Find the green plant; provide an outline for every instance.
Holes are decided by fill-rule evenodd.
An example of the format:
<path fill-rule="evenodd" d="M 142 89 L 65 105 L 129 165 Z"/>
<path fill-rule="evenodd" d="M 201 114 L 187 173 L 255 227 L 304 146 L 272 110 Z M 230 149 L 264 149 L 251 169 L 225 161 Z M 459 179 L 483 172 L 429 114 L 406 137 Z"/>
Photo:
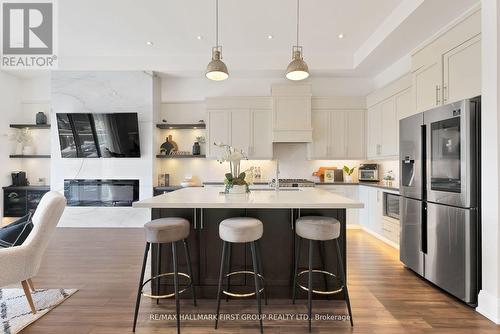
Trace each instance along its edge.
<path fill-rule="evenodd" d="M 354 171 L 356 167 L 350 168 L 347 166 L 345 166 L 344 165 L 343 170 L 347 175 L 351 176 Z"/>
<path fill-rule="evenodd" d="M 197 136 L 196 138 L 196 142 L 198 142 L 200 144 L 205 144 L 206 142 L 206 140 L 204 136 Z"/>

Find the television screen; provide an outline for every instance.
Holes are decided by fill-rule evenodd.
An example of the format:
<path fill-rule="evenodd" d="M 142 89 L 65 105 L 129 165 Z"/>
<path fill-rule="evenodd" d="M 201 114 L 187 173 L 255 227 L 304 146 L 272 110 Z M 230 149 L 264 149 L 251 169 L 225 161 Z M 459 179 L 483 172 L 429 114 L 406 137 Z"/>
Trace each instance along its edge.
<path fill-rule="evenodd" d="M 104 114 L 76 113 L 56 113 L 59 134 L 59 138 L 62 158 L 117 158 L 140 157 L 140 146 L 137 113 L 108 113 Z"/>

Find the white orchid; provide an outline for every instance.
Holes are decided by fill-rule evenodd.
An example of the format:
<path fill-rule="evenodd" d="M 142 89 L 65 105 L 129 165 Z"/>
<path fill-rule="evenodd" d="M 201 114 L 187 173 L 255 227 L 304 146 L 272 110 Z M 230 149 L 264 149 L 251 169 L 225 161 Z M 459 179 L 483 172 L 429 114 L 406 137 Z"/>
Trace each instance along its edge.
<path fill-rule="evenodd" d="M 221 142 L 215 142 L 214 145 L 223 149 L 223 153 L 218 157 L 217 161 L 221 164 L 225 162 L 229 162 L 230 172 L 225 174 L 226 178 L 225 182 L 227 186 L 231 186 L 234 184 L 242 185 L 246 185 L 245 178 L 246 175 L 245 172 L 241 173 L 240 166 L 241 160 L 248 159 L 242 149 L 237 149 L 229 145 L 225 144 Z"/>

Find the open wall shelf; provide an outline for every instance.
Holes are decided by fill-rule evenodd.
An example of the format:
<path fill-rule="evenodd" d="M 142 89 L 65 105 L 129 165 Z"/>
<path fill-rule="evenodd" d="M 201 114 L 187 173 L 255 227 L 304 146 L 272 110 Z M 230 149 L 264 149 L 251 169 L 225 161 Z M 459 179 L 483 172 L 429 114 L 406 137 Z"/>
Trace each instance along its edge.
<path fill-rule="evenodd" d="M 182 155 L 178 154 L 180 155 L 156 155 L 157 158 L 162 159 L 181 159 L 198 158 L 206 158 L 206 156 L 204 155 Z"/>
<path fill-rule="evenodd" d="M 51 125 L 49 124 L 10 124 L 10 128 L 25 129 L 25 128 L 34 129 L 50 129 Z"/>
<path fill-rule="evenodd" d="M 205 129 L 207 124 L 203 123 L 198 123 L 180 124 L 179 124 L 159 123 L 161 124 L 156 124 L 156 127 L 160 129 Z"/>
<path fill-rule="evenodd" d="M 9 155 L 9 158 L 51 158 L 51 156 L 49 155 L 24 155 L 20 154 L 22 155 Z"/>

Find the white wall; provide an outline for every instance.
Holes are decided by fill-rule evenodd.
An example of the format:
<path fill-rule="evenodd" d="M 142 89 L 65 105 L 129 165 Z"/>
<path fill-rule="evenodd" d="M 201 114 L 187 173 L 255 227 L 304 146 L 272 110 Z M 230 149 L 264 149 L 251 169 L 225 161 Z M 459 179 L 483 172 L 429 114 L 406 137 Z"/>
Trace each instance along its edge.
<path fill-rule="evenodd" d="M 259 77 L 249 78 L 233 77 L 221 82 L 213 82 L 201 76 L 194 78 L 180 78 L 162 77 L 162 102 L 189 101 L 198 101 L 203 100 L 207 97 L 224 96 L 271 96 L 271 84 L 287 81 L 279 76 L 271 77 Z M 306 80 L 312 83 L 312 92 L 313 96 L 364 96 L 374 90 L 374 84 L 372 78 L 344 77 L 328 78 L 320 77 L 316 77 Z"/>
<path fill-rule="evenodd" d="M 62 192 L 65 179 L 139 179 L 140 184 L 139 195 L 141 199 L 152 196 L 154 166 L 153 147 L 153 137 L 155 114 L 154 87 L 156 80 L 149 74 L 140 71 L 126 72 L 54 72 L 51 81 L 52 110 L 51 121 L 56 124 L 56 113 L 93 113 L 138 112 L 141 152 L 141 158 L 129 158 L 65 159 L 61 158 L 57 127 L 53 126 L 51 130 L 51 189 Z M 146 209 L 122 208 L 103 208 L 67 207 L 59 226 L 102 227 L 127 226 L 142 226 L 150 217 L 150 210 Z"/>
<path fill-rule="evenodd" d="M 499 156 L 500 138 L 498 132 L 500 128 L 498 113 L 500 106 L 500 69 L 499 65 L 500 59 L 499 49 L 500 29 L 500 6 L 498 0 L 482 0 L 482 127 L 481 131 L 482 141 L 482 240 L 482 289 L 479 295 L 479 303 L 477 311 L 481 313 L 496 323 L 500 323 L 500 237 L 499 220 L 500 216 L 499 207 L 500 201 Z"/>
<path fill-rule="evenodd" d="M 16 144 L 10 138 L 14 132 L 9 128 L 9 124 L 16 122 L 21 110 L 20 98 L 21 100 L 20 91 L 21 83 L 17 77 L 2 71 L 0 71 L 0 113 L 2 121 L 0 123 L 0 136 L 1 140 L 0 151 L 0 186 L 7 186 L 11 184 L 11 178 L 10 174 L 12 171 L 21 169 L 21 164 L 20 160 L 8 158 L 10 154 L 14 153 Z M 3 217 L 3 191 L 0 191 L 0 217 Z"/>

